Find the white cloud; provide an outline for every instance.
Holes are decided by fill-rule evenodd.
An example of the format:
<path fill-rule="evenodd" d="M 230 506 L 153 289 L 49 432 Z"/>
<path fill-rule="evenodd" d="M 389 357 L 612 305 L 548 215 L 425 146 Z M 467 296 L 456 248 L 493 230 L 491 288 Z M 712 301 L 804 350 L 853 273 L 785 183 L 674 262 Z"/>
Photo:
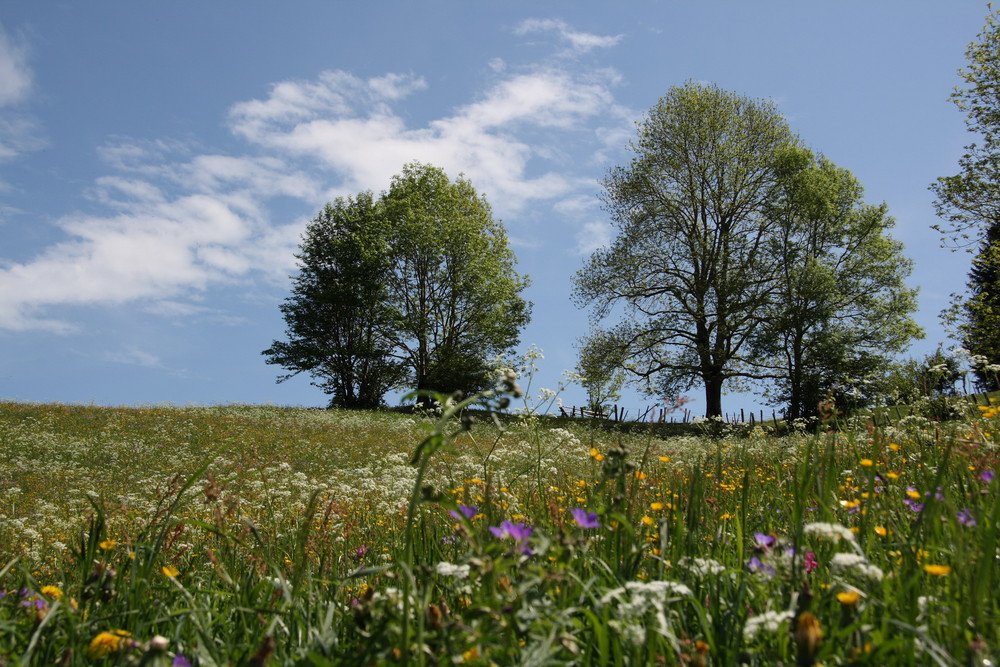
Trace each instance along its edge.
<path fill-rule="evenodd" d="M 612 238 L 612 228 L 607 222 L 595 221 L 591 221 L 583 224 L 576 236 L 577 244 L 575 249 L 577 254 L 582 256 L 586 256 L 601 248 L 610 246 Z"/>
<path fill-rule="evenodd" d="M 615 125 L 622 121 L 611 90 L 614 78 L 610 72 L 578 75 L 562 70 L 548 68 L 507 75 L 478 99 L 423 127 L 410 128 L 388 103 L 424 88 L 416 78 L 394 75 L 394 91 L 404 91 L 389 99 L 382 86 L 341 71 L 324 73 L 314 82 L 284 82 L 274 85 L 267 99 L 239 103 L 230 110 L 233 131 L 255 143 L 294 156 L 316 158 L 339 176 L 346 191 L 384 189 L 403 164 L 415 160 L 436 164 L 452 174 L 463 173 L 496 205 L 514 213 L 531 200 L 558 198 L 576 185 L 558 170 L 528 176 L 531 159 L 548 155 L 567 137 L 558 133 L 579 131 L 595 118 L 613 117 Z"/>
<path fill-rule="evenodd" d="M 294 254 L 307 220 L 301 215 L 283 225 L 271 221 L 281 197 L 304 202 L 313 210 L 333 195 L 386 188 L 404 164 L 415 160 L 435 164 L 454 176 L 463 172 L 496 208 L 499 216 L 546 203 L 557 217 L 580 219 L 586 207 L 569 203 L 594 190 L 594 177 L 580 177 L 579 146 L 597 156 L 630 120 L 611 93 L 619 75 L 610 70 L 579 72 L 552 67 L 514 70 L 493 61 L 495 81 L 472 100 L 420 126 L 410 127 L 397 107 L 429 87 L 419 75 L 392 73 L 366 80 L 344 71 L 323 72 L 314 80 L 277 82 L 265 97 L 233 104 L 228 118 L 233 132 L 253 144 L 253 157 L 197 152 L 192 146 L 161 139 L 118 139 L 98 150 L 111 172 L 96 179 L 87 192 L 98 211 L 63 218 L 56 223 L 67 237 L 24 263 L 0 262 L 0 329 L 72 331 L 74 326 L 53 316 L 52 308 L 136 303 L 165 317 L 205 316 L 213 310 L 205 293 L 217 285 L 253 286 L 260 279 L 284 284 L 294 267 Z M 605 236 L 599 223 L 587 223 L 577 240 L 580 253 Z M 532 229 L 511 236 L 528 247 L 538 242 Z M 578 44 L 587 43 L 578 33 L 570 32 Z"/>
<path fill-rule="evenodd" d="M 585 53 L 595 48 L 609 48 L 615 46 L 622 39 L 623 35 L 609 36 L 601 36 L 574 30 L 564 21 L 555 19 L 528 19 L 519 24 L 515 30 L 515 34 L 522 35 L 534 32 L 555 32 L 561 40 L 567 42 L 573 52 Z"/>
<path fill-rule="evenodd" d="M 160 369 L 165 368 L 164 364 L 156 355 L 134 348 L 129 349 L 105 353 L 104 357 L 106 361 L 129 365 L 137 365 L 142 367 Z"/>
<path fill-rule="evenodd" d="M 32 86 L 32 73 L 27 63 L 27 49 L 24 44 L 11 39 L 0 24 L 0 107 L 12 105 L 23 101 L 27 98 Z"/>

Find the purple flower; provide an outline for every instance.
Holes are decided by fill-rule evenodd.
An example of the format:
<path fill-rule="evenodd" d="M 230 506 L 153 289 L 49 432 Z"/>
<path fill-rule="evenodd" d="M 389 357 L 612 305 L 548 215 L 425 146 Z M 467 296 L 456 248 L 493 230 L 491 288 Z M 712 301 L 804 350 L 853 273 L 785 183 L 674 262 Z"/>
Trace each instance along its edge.
<path fill-rule="evenodd" d="M 966 508 L 956 513 L 956 519 L 962 526 L 972 527 L 978 524 L 972 515 L 970 510 Z"/>
<path fill-rule="evenodd" d="M 499 539 L 512 538 L 516 543 L 516 547 L 519 552 L 525 555 L 532 555 L 532 552 L 526 543 L 534 528 L 523 523 L 514 523 L 504 520 L 499 527 L 488 527 L 492 534 Z"/>
<path fill-rule="evenodd" d="M 182 655 L 178 654 L 171 663 L 172 667 L 192 667 L 191 663 Z"/>
<path fill-rule="evenodd" d="M 589 512 L 583 508 L 573 508 L 570 511 L 577 525 L 583 528 L 591 529 L 598 528 L 600 524 L 597 513 Z"/>
<path fill-rule="evenodd" d="M 989 483 L 994 479 L 995 475 L 992 470 L 984 470 L 980 475 L 980 479 L 984 482 Z"/>
<path fill-rule="evenodd" d="M 760 572 L 769 577 L 773 577 L 776 573 L 775 569 L 771 566 L 761 561 L 757 556 L 753 556 L 747 564 L 747 568 L 749 572 L 754 573 Z"/>
<path fill-rule="evenodd" d="M 355 560 L 359 561 L 363 559 L 369 551 L 369 547 L 362 545 L 355 548 L 351 551 L 352 556 Z"/>
<path fill-rule="evenodd" d="M 924 508 L 924 503 L 919 503 L 914 500 L 907 498 L 902 501 L 909 507 L 911 511 L 917 513 L 921 512 Z"/>
<path fill-rule="evenodd" d="M 459 503 L 458 506 L 458 511 L 454 510 L 450 510 L 449 513 L 453 518 L 460 521 L 464 519 L 472 519 L 477 513 L 477 506 L 469 506 Z"/>
<path fill-rule="evenodd" d="M 755 547 L 767 553 L 776 542 L 776 537 L 758 532 L 754 532 L 754 536 L 756 543 Z"/>

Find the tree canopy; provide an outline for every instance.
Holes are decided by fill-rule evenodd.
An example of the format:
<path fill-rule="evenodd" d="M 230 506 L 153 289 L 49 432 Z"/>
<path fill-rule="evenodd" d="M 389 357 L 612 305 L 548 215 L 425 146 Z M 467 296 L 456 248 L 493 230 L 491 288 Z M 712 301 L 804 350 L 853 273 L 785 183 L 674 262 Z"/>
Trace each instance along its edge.
<path fill-rule="evenodd" d="M 389 190 L 376 197 L 367 192 L 329 204 L 306 230 L 299 256 L 299 274 L 294 278 L 292 294 L 281 307 L 287 326 L 287 341 L 276 341 L 263 353 L 269 362 L 290 370 L 279 382 L 301 372 L 310 372 L 315 384 L 331 395 L 333 405 L 371 407 L 380 404 L 388 389 L 406 387 L 436 392 L 476 391 L 491 384 L 489 359 L 514 347 L 530 316 L 530 304 L 520 296 L 529 281 L 517 274 L 503 225 L 494 219 L 488 202 L 463 177 L 453 181 L 438 167 L 411 162 L 392 181 Z"/>
<path fill-rule="evenodd" d="M 740 378 L 775 384 L 778 396 L 796 413 L 809 412 L 817 391 L 828 389 L 844 374 L 881 360 L 920 332 L 908 315 L 915 309 L 915 292 L 903 284 L 911 266 L 901 255 L 902 246 L 884 233 L 892 224 L 884 206 L 869 206 L 860 201 L 861 188 L 851 174 L 805 149 L 774 105 L 707 85 L 692 83 L 670 89 L 639 124 L 631 164 L 612 169 L 605 180 L 604 204 L 618 233 L 609 247 L 596 250 L 576 276 L 574 296 L 579 305 L 591 307 L 595 325 L 615 316 L 619 322 L 592 334 L 589 340 L 600 340 L 629 373 L 652 393 L 669 396 L 700 382 L 705 388 L 707 416 L 721 416 L 723 385 Z"/>

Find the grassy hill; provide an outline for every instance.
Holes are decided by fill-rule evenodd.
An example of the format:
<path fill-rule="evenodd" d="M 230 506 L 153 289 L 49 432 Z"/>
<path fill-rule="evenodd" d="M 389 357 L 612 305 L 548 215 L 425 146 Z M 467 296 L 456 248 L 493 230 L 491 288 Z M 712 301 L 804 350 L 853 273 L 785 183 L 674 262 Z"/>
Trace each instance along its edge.
<path fill-rule="evenodd" d="M 352 664 L 465 662 L 472 664 L 836 664 L 959 664 L 998 653 L 1000 605 L 995 595 L 998 522 L 996 410 L 980 411 L 976 419 L 940 424 L 917 418 L 879 428 L 857 419 L 838 432 L 777 437 L 761 429 L 675 435 L 643 429 L 616 432 L 589 422 L 529 417 L 464 426 L 460 420 L 385 412 L 353 412 L 246 406 L 194 408 L 118 408 L 0 403 L 0 652 L 12 664 Z"/>

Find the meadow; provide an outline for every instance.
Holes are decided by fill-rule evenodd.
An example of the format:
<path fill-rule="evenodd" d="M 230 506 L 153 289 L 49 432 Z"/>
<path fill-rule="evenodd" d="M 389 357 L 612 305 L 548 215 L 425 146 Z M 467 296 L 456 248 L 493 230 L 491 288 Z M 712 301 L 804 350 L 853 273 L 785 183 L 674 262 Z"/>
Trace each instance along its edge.
<path fill-rule="evenodd" d="M 1000 643 L 998 453 L 1000 411 L 986 405 L 960 420 L 937 422 L 914 415 L 883 427 L 831 413 L 809 433 L 705 424 L 671 436 L 653 426 L 624 433 L 587 420 L 557 420 L 524 411 L 501 422 L 447 401 L 440 412 L 428 415 L 241 406 L 116 408 L 0 402 L 0 664 L 119 665 L 563 664 L 770 665 L 854 664 L 935 665 L 996 664 Z"/>

